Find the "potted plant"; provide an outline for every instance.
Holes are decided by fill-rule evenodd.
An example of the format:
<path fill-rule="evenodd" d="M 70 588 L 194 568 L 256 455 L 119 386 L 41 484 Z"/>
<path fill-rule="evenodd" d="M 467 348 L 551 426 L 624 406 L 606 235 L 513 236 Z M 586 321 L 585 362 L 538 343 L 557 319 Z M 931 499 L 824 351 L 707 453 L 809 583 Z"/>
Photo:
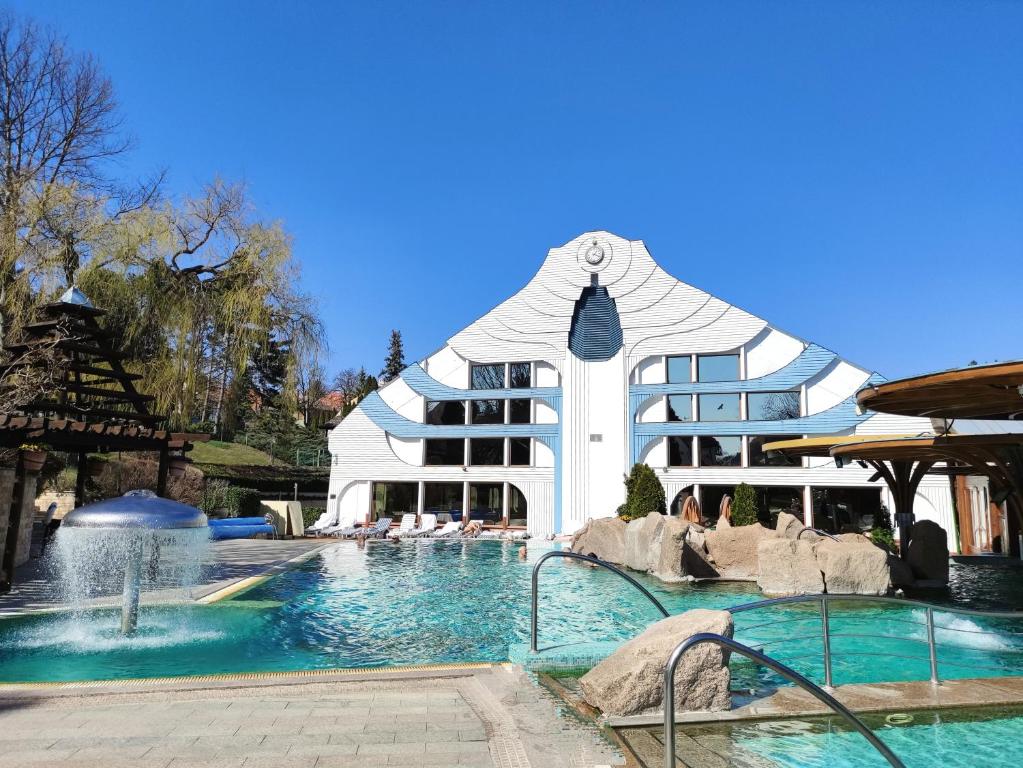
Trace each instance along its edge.
<path fill-rule="evenodd" d="M 42 469 L 46 459 L 47 453 L 46 449 L 42 446 L 36 444 L 24 443 L 19 447 L 22 464 L 27 472 L 38 472 Z"/>

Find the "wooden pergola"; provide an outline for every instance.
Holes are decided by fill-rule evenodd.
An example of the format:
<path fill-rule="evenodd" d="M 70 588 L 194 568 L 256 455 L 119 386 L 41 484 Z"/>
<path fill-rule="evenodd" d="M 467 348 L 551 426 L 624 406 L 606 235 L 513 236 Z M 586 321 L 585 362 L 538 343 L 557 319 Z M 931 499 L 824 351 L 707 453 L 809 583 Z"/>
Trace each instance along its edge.
<path fill-rule="evenodd" d="M 956 369 L 867 386 L 856 395 L 860 408 L 893 414 L 951 420 L 962 419 L 1023 420 L 1023 360 Z"/>
<path fill-rule="evenodd" d="M 84 504 L 87 454 L 117 452 L 150 452 L 158 454 L 157 493 L 164 496 L 171 462 L 183 459 L 194 442 L 209 440 L 209 435 L 171 432 L 162 427 L 167 417 L 151 412 L 153 397 L 139 392 L 134 384 L 143 377 L 125 370 L 122 352 L 116 348 L 114 335 L 100 326 L 97 320 L 104 314 L 75 289 L 70 289 L 59 301 L 43 306 L 36 321 L 24 327 L 21 339 L 4 346 L 8 358 L 1 371 L 6 389 L 15 393 L 13 402 L 5 403 L 0 414 L 0 449 L 17 449 L 26 445 L 38 445 L 54 451 L 77 455 L 75 506 Z M 15 567 L 28 559 L 38 472 L 21 451 L 15 470 L 0 468 L 0 545 L 4 546 L 0 587 L 11 585 Z"/>
<path fill-rule="evenodd" d="M 862 461 L 875 469 L 876 474 L 873 479 L 883 478 L 891 493 L 895 510 L 895 522 L 900 531 L 900 541 L 908 541 L 908 530 L 913 524 L 913 501 L 922 478 L 931 470 L 935 462 L 928 457 L 904 458 L 900 456 L 887 457 L 882 455 L 859 456 L 847 454 L 842 452 L 880 441 L 889 443 L 916 438 L 905 435 L 836 435 L 776 441 L 765 444 L 762 449 L 771 452 L 777 452 L 792 456 L 833 457 L 840 463 L 854 459 Z M 902 547 L 902 556 L 906 558 L 906 548 Z"/>

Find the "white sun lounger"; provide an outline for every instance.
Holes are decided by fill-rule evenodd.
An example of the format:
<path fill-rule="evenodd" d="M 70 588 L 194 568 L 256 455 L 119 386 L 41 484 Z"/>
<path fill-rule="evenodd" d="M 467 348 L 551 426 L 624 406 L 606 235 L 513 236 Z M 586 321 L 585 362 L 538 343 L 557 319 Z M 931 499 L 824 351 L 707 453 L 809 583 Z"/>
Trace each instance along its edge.
<path fill-rule="evenodd" d="M 413 513 L 402 514 L 399 527 L 396 531 L 390 533 L 389 536 L 395 538 L 400 537 L 409 533 L 415 529 L 415 524 L 417 515 Z"/>
<path fill-rule="evenodd" d="M 461 529 L 461 525 L 460 522 L 454 521 L 449 521 L 441 528 L 430 534 L 433 538 L 443 538 L 456 536 Z"/>
<path fill-rule="evenodd" d="M 421 526 L 405 533 L 406 537 L 413 538 L 429 535 L 436 529 L 437 515 L 430 513 L 424 513 L 421 517 Z"/>

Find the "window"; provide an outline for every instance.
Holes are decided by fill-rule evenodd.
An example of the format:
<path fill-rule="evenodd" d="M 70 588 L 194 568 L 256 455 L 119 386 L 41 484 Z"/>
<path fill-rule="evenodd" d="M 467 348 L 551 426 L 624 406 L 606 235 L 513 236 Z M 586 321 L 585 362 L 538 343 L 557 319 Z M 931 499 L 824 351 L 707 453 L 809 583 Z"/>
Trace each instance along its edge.
<path fill-rule="evenodd" d="M 499 424 L 504 423 L 504 400 L 476 400 L 471 402 L 471 424 Z"/>
<path fill-rule="evenodd" d="M 668 439 L 668 465 L 675 467 L 689 467 L 693 466 L 693 438 L 685 436 L 670 436 Z"/>
<path fill-rule="evenodd" d="M 504 465 L 504 440 L 500 438 L 474 438 L 470 440 L 470 456 L 472 465 Z"/>
<path fill-rule="evenodd" d="M 735 421 L 740 419 L 740 398 L 738 394 L 698 394 L 699 404 L 699 421 Z"/>
<path fill-rule="evenodd" d="M 700 466 L 741 466 L 741 438 L 737 436 L 720 436 L 716 437 L 699 437 Z"/>
<path fill-rule="evenodd" d="M 747 412 L 749 420 L 779 420 L 796 418 L 800 417 L 800 393 L 793 391 L 788 392 L 750 393 L 747 397 Z"/>
<path fill-rule="evenodd" d="M 667 402 L 667 417 L 668 421 L 677 422 L 687 422 L 692 421 L 692 395 L 669 395 Z"/>
<path fill-rule="evenodd" d="M 770 442 L 790 439 L 794 436 L 770 436 L 758 435 L 749 437 L 749 466 L 774 467 L 802 467 L 802 458 L 788 456 L 780 452 L 764 453 L 762 446 Z"/>
<path fill-rule="evenodd" d="M 509 525 L 526 527 L 527 523 L 527 502 L 525 496 L 516 486 L 509 484 L 508 505 L 508 511 Z"/>
<path fill-rule="evenodd" d="M 509 423 L 518 424 L 527 424 L 531 422 L 531 400 L 527 399 L 513 399 L 508 401 L 509 415 Z"/>
<path fill-rule="evenodd" d="M 488 364 L 484 365 L 472 365 L 470 369 L 470 388 L 475 389 L 497 389 L 504 388 L 505 384 L 505 368 L 504 364 Z"/>
<path fill-rule="evenodd" d="M 527 388 L 531 386 L 531 363 L 511 363 L 509 366 L 509 388 Z"/>
<path fill-rule="evenodd" d="M 465 465 L 465 454 L 464 439 L 458 438 L 456 439 L 425 439 L 424 464 L 428 466 Z"/>
<path fill-rule="evenodd" d="M 529 438 L 509 438 L 509 464 L 513 466 L 529 466 L 531 462 L 531 447 Z"/>
<path fill-rule="evenodd" d="M 438 515 L 438 521 L 447 522 L 451 520 L 460 520 L 463 509 L 463 483 L 442 483 L 426 482 L 424 486 L 424 511 Z"/>
<path fill-rule="evenodd" d="M 691 356 L 673 356 L 667 358 L 667 383 L 690 383 L 692 380 L 692 371 Z"/>
<path fill-rule="evenodd" d="M 465 425 L 465 404 L 461 401 L 432 401 L 426 400 L 426 414 L 425 423 L 439 425 Z"/>
<path fill-rule="evenodd" d="M 371 515 L 374 521 L 383 517 L 400 518 L 401 514 L 416 513 L 418 508 L 418 483 L 392 483 L 374 482 Z"/>
<path fill-rule="evenodd" d="M 727 354 L 723 355 L 699 355 L 697 362 L 699 382 L 734 381 L 739 379 L 739 356 L 735 354 Z"/>
<path fill-rule="evenodd" d="M 497 523 L 503 520 L 503 485 L 499 483 L 470 483 L 469 488 L 469 520 L 479 520 L 490 523 Z"/>

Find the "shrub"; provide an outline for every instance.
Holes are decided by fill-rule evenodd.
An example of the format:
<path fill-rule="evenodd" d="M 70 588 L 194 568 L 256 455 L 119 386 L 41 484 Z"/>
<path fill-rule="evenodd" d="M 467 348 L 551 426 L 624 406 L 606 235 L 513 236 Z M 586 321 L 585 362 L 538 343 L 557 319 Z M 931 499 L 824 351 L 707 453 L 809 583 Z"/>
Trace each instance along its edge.
<path fill-rule="evenodd" d="M 633 467 L 625 483 L 627 491 L 626 503 L 618 508 L 618 516 L 627 521 L 644 517 L 651 512 L 666 513 L 666 499 L 664 489 L 653 470 L 647 464 L 637 463 Z"/>
<path fill-rule="evenodd" d="M 302 508 L 304 526 L 307 527 L 313 525 L 326 510 L 324 507 L 310 506 L 303 505 Z"/>
<path fill-rule="evenodd" d="M 874 525 L 870 533 L 870 537 L 874 543 L 885 547 L 890 551 L 894 551 L 895 547 L 895 543 L 894 534 L 891 516 L 886 506 L 881 505 L 879 511 L 875 517 Z"/>
<path fill-rule="evenodd" d="M 758 504 L 755 489 L 746 483 L 740 483 L 736 488 L 731 507 L 731 524 L 735 526 L 751 525 L 758 522 L 759 515 Z"/>
<path fill-rule="evenodd" d="M 231 486 L 226 489 L 225 496 L 225 507 L 229 517 L 252 517 L 260 515 L 260 493 L 253 489 Z"/>

